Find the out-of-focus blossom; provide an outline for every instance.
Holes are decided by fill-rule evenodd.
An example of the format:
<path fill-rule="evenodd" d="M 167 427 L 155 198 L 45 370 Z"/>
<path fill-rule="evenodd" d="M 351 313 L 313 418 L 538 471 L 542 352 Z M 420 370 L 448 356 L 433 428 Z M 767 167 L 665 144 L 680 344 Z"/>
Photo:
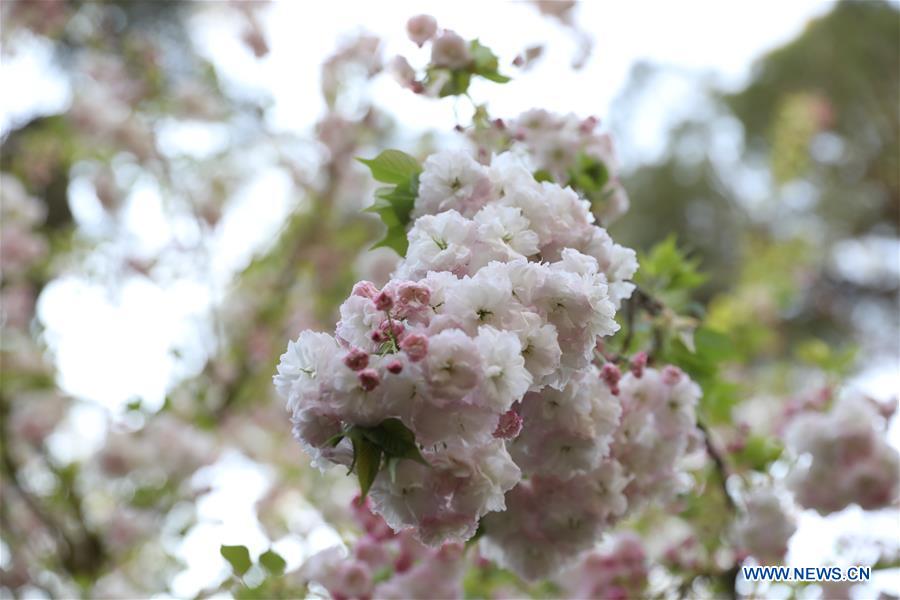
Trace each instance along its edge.
<path fill-rule="evenodd" d="M 333 547 L 320 552 L 307 560 L 296 574 L 288 574 L 293 578 L 322 585 L 334 598 L 446 598 L 462 598 L 462 576 L 465 565 L 463 544 L 451 543 L 435 548 L 425 547 L 415 540 L 409 530 L 393 533 L 379 516 L 371 512 L 368 502 L 353 500 L 353 513 L 364 534 L 352 544 L 349 554 L 339 547 Z"/>
<path fill-rule="evenodd" d="M 424 45 L 429 40 L 433 39 L 437 31 L 437 21 L 431 15 L 422 14 L 410 18 L 407 23 L 407 32 L 410 39 L 420 47 Z"/>
<path fill-rule="evenodd" d="M 432 48 L 431 61 L 435 66 L 444 67 L 451 69 L 459 69 L 468 65 L 472 59 L 467 42 L 460 36 L 454 32 L 449 30 L 444 30 L 432 43 Z"/>
<path fill-rule="evenodd" d="M 900 492 L 900 454 L 888 443 L 883 434 L 885 422 L 873 404 L 861 395 L 848 393 L 838 399 L 832 409 L 825 413 L 805 412 L 794 418 L 785 434 L 788 445 L 801 459 L 790 474 L 789 483 L 798 503 L 807 508 L 812 508 L 823 514 L 830 514 L 855 503 L 868 511 L 892 505 Z"/>
<path fill-rule="evenodd" d="M 759 488 L 749 493 L 745 499 L 744 513 L 735 526 L 735 534 L 738 546 L 742 553 L 752 555 L 762 565 L 778 564 L 783 560 L 788 548 L 788 542 L 797 528 L 795 520 L 787 511 L 782 500 L 770 488 Z"/>
<path fill-rule="evenodd" d="M 643 596 L 648 583 L 649 562 L 641 538 L 634 533 L 626 532 L 615 536 L 605 544 L 605 550 L 596 550 L 587 554 L 573 567 L 565 572 L 558 579 L 568 598 L 581 599 L 595 598 L 624 600 Z"/>

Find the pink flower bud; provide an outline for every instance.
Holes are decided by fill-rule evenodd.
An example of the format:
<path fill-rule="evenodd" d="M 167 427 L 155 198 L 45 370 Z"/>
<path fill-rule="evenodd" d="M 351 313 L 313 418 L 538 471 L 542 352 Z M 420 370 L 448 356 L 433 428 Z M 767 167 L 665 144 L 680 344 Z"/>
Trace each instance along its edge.
<path fill-rule="evenodd" d="M 403 334 L 405 330 L 404 324 L 398 321 L 385 319 L 380 323 L 379 329 L 384 335 L 386 337 L 392 336 L 396 339 L 399 339 Z"/>
<path fill-rule="evenodd" d="M 405 282 L 399 285 L 397 292 L 398 302 L 403 306 L 427 306 L 430 301 L 430 289 L 426 286 L 422 284 L 411 282 Z"/>
<path fill-rule="evenodd" d="M 599 123 L 599 119 L 593 116 L 591 116 L 582 121 L 578 129 L 583 133 L 588 134 L 592 132 L 596 127 Z"/>
<path fill-rule="evenodd" d="M 374 302 L 377 309 L 383 311 L 389 311 L 393 304 L 393 299 L 390 294 L 385 291 L 382 291 L 376 295 L 374 299 Z"/>
<path fill-rule="evenodd" d="M 662 369 L 662 376 L 663 382 L 667 385 L 674 386 L 683 378 L 683 372 L 677 367 L 670 365 Z"/>
<path fill-rule="evenodd" d="M 633 356 L 630 363 L 630 369 L 635 378 L 641 378 L 648 361 L 647 353 L 642 351 Z"/>
<path fill-rule="evenodd" d="M 521 431 L 523 423 L 522 417 L 514 410 L 509 410 L 501 416 L 498 425 L 493 433 L 493 437 L 503 439 L 513 439 L 517 437 Z"/>
<path fill-rule="evenodd" d="M 874 401 L 878 411 L 885 420 L 890 420 L 897 410 L 898 405 L 896 397 L 892 397 L 885 401 Z"/>
<path fill-rule="evenodd" d="M 426 42 L 434 37 L 437 30 L 437 23 L 435 18 L 429 15 L 422 14 L 410 18 L 407 23 L 407 32 L 410 39 L 420 47 Z"/>
<path fill-rule="evenodd" d="M 618 384 L 622 376 L 620 369 L 612 363 L 605 363 L 601 369 L 600 377 L 607 385 L 613 395 L 619 395 L 619 389 Z"/>
<path fill-rule="evenodd" d="M 358 378 L 363 389 L 367 391 L 370 391 L 376 388 L 380 382 L 380 377 L 375 369 L 367 368 L 358 373 Z"/>
<path fill-rule="evenodd" d="M 409 357 L 412 362 L 417 362 L 421 360 L 426 356 L 428 348 L 428 338 L 420 334 L 409 334 L 402 339 L 400 343 L 400 347 Z"/>
<path fill-rule="evenodd" d="M 378 288 L 372 283 L 368 281 L 360 281 L 354 285 L 351 295 L 360 296 L 372 299 L 378 294 Z"/>
<path fill-rule="evenodd" d="M 358 348 L 352 348 L 345 356 L 343 360 L 344 364 L 353 371 L 359 371 L 367 367 L 369 362 L 369 354 Z"/>
<path fill-rule="evenodd" d="M 385 342 L 388 338 L 381 330 L 377 330 L 370 333 L 370 337 L 374 342 L 379 343 Z"/>
<path fill-rule="evenodd" d="M 440 37 L 433 41 L 431 60 L 434 66 L 452 69 L 459 69 L 467 66 L 471 60 L 471 56 L 466 41 L 453 31 L 445 30 Z"/>
<path fill-rule="evenodd" d="M 387 364 L 386 368 L 390 373 L 394 374 L 398 374 L 402 372 L 403 366 L 402 362 L 398 360 L 394 360 Z"/>
<path fill-rule="evenodd" d="M 400 553 L 395 560 L 394 569 L 396 573 L 402 573 L 410 569 L 414 561 L 414 556 L 410 552 L 406 551 Z"/>

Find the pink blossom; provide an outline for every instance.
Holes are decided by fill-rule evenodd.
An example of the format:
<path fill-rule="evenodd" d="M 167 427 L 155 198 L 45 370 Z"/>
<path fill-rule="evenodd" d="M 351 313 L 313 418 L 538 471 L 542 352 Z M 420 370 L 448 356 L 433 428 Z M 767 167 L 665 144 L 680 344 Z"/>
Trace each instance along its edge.
<path fill-rule="evenodd" d="M 373 391 L 379 384 L 381 380 L 379 374 L 374 369 L 366 368 L 358 373 L 358 377 L 360 384 L 365 391 Z"/>
<path fill-rule="evenodd" d="M 381 292 L 377 294 L 373 300 L 377 309 L 383 311 L 388 311 L 393 305 L 393 299 L 389 293 L 385 291 L 381 291 Z"/>
<path fill-rule="evenodd" d="M 435 36 L 437 29 L 437 22 L 435 18 L 429 15 L 423 14 L 410 18 L 407 23 L 407 32 L 410 39 L 420 47 L 426 42 L 430 40 Z"/>
<path fill-rule="evenodd" d="M 618 385 L 622 375 L 620 370 L 614 363 L 605 363 L 602 368 L 600 374 L 601 379 L 606 383 L 613 395 L 619 395 L 619 389 Z"/>
<path fill-rule="evenodd" d="M 648 361 L 648 357 L 646 352 L 641 351 L 634 355 L 630 364 L 630 369 L 632 373 L 636 378 L 640 379 L 646 366 Z"/>
<path fill-rule="evenodd" d="M 668 364 L 662 371 L 663 381 L 666 385 L 674 386 L 681 380 L 684 374 L 679 368 Z"/>
<path fill-rule="evenodd" d="M 409 357 L 411 361 L 416 362 L 421 361 L 427 355 L 429 342 L 426 336 L 419 334 L 408 334 L 400 341 L 400 347 Z"/>
<path fill-rule="evenodd" d="M 430 289 L 425 285 L 413 282 L 402 282 L 397 289 L 397 299 L 401 310 L 407 312 L 414 312 L 428 307 L 431 295 Z"/>
<path fill-rule="evenodd" d="M 381 323 L 379 327 L 382 333 L 388 338 L 400 339 L 403 335 L 405 328 L 404 324 L 400 321 L 384 319 Z"/>
<path fill-rule="evenodd" d="M 516 410 L 512 409 L 502 415 L 496 429 L 493 434 L 494 438 L 513 439 L 518 436 L 522 429 L 523 420 Z"/>
<path fill-rule="evenodd" d="M 365 352 L 358 348 L 352 348 L 345 356 L 343 360 L 344 364 L 353 371 L 359 371 L 366 368 L 369 363 L 369 355 Z"/>
<path fill-rule="evenodd" d="M 471 56 L 466 41 L 453 31 L 445 30 L 437 39 L 433 41 L 431 60 L 434 65 L 440 67 L 445 67 L 451 69 L 459 69 L 468 65 L 471 60 Z"/>
<path fill-rule="evenodd" d="M 375 298 L 379 292 L 377 287 L 372 283 L 368 281 L 360 281 L 354 285 L 351 295 L 360 296 L 371 299 Z"/>

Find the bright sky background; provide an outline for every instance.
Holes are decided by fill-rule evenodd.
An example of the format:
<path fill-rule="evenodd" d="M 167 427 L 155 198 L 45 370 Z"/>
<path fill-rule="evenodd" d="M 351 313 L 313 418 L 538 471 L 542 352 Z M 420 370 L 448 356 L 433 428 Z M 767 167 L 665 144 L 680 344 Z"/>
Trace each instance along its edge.
<path fill-rule="evenodd" d="M 236 24 L 217 16 L 196 19 L 194 39 L 236 89 L 272 98 L 269 122 L 278 129 L 305 133 L 324 109 L 319 93 L 319 65 L 345 34 L 365 30 L 385 39 L 387 57 L 401 52 L 412 60 L 422 55 L 404 35 L 405 20 L 414 13 L 429 12 L 443 25 L 467 37 L 478 37 L 499 54 L 504 65 L 527 46 L 546 42 L 548 50 L 533 70 L 504 86 L 476 83 L 471 92 L 476 101 L 489 100 L 492 114 L 511 117 L 533 107 L 605 117 L 635 64 L 647 60 L 693 73 L 711 73 L 722 86 L 737 87 L 746 79 L 754 58 L 797 35 L 810 18 L 829 11 L 831 3 L 817 0 L 723 2 L 718 0 L 582 2 L 577 22 L 594 36 L 595 46 L 590 63 L 579 73 L 568 68 L 576 47 L 567 31 L 553 20 L 543 18 L 528 4 L 489 0 L 443 2 L 363 1 L 276 2 L 262 15 L 272 52 L 257 61 L 238 40 Z M 140 277 L 129 279 L 114 295 L 101 285 L 72 277 L 57 281 L 43 294 L 39 309 L 57 358 L 62 387 L 72 394 L 114 409 L 138 394 L 160 403 L 178 366 L 169 349 L 195 337 L 217 292 L 197 282 L 177 280 L 162 287 Z M 180 551 L 190 567 L 175 582 L 175 593 L 189 596 L 221 574 L 220 543 L 244 543 L 259 552 L 266 542 L 253 517 L 252 505 L 266 489 L 266 473 L 235 453 L 202 475 L 217 489 L 200 503 L 200 515 L 207 521 L 190 533 Z M 49 49 L 36 44 L 0 66 L 4 90 L 16 91 L 0 95 L 0 128 L 31 113 L 57 110 L 68 102 L 69 90 L 48 63 Z M 276 176 L 261 178 L 219 232 L 215 247 L 221 250 L 215 270 L 223 279 L 248 256 L 232 248 L 249 248 L 272 235 L 287 204 L 287 185 Z M 864 517 L 852 509 L 828 521 L 804 513 L 801 529 L 792 542 L 791 561 L 799 565 L 819 565 L 830 552 L 835 532 L 897 530 L 896 514 Z M 454 124 L 454 100 L 425 101 L 385 78 L 375 84 L 375 103 L 392 110 L 403 126 L 415 132 Z M 663 90 L 658 100 L 627 133 L 635 157 L 649 158 L 664 144 L 666 124 L 690 108 L 691 90 L 676 86 Z M 130 202 L 134 241 L 150 252 L 170 239 L 158 196 L 152 189 L 138 188 Z M 865 383 L 879 390 L 900 389 L 895 363 Z M 72 204 L 83 225 L 92 223 L 89 206 L 81 204 L 76 189 Z M 311 545 L 320 548 L 336 541 L 325 527 L 317 529 Z M 264 211 L 246 210 L 252 197 L 272 204 L 267 218 L 254 218 Z M 306 550 L 284 542 L 279 548 L 295 565 Z M 75 415 L 76 427 L 95 422 L 96 414 L 88 408 Z M 171 143 L 202 147 L 204 139 L 190 135 Z"/>

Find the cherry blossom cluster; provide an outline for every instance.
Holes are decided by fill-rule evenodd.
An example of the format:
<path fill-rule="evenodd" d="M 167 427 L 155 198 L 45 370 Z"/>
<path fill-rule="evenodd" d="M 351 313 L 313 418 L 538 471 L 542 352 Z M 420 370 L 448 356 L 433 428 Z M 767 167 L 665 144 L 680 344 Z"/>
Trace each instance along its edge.
<path fill-rule="evenodd" d="M 481 546 L 484 556 L 520 575 L 524 579 L 532 581 L 555 575 L 581 553 L 591 548 L 606 530 L 626 513 L 628 505 L 623 492 L 627 479 L 621 465 L 610 459 L 593 471 L 579 474 L 567 479 L 551 476 L 534 476 L 519 483 L 506 497 L 506 511 L 490 513 L 484 520 L 484 536 Z"/>
<path fill-rule="evenodd" d="M 390 62 L 390 70 L 397 81 L 405 87 L 416 93 L 432 97 L 441 97 L 466 94 L 472 76 L 480 76 L 497 83 L 505 83 L 510 79 L 498 72 L 499 59 L 492 51 L 475 40 L 468 41 L 452 30 L 439 28 L 436 19 L 429 15 L 423 14 L 412 17 L 407 23 L 407 35 L 420 48 L 430 44 L 430 59 L 425 69 L 424 74 L 420 76 L 406 58 L 398 55 Z"/>
<path fill-rule="evenodd" d="M 406 260 L 397 274 L 406 278 L 421 277 L 429 271 L 449 271 L 457 275 L 472 275 L 490 261 L 508 262 L 526 258 L 533 262 L 556 262 L 564 258 L 564 249 L 577 250 L 567 262 L 574 265 L 579 253 L 596 261 L 596 270 L 604 275 L 607 286 L 606 295 L 615 306 L 630 296 L 634 286 L 629 281 L 638 268 L 634 251 L 614 243 L 606 231 L 596 224 L 588 203 L 570 188 L 547 182 L 537 183 L 523 156 L 509 152 L 495 156 L 488 166 L 480 164 L 465 151 L 450 150 L 431 155 L 425 162 L 412 217 L 429 217 L 417 220 L 409 234 L 410 246 Z M 436 233 L 445 236 L 447 249 L 432 243 Z M 588 268 L 589 259 L 583 259 L 584 266 L 576 269 Z"/>
<path fill-rule="evenodd" d="M 699 438 L 695 412 L 701 389 L 675 366 L 660 370 L 642 367 L 623 375 L 609 375 L 608 364 L 601 370 L 591 366 L 561 391 L 549 387 L 539 393 L 527 393 L 519 408 L 523 421 L 520 435 L 507 443 L 512 456 L 527 477 L 506 495 L 506 511 L 489 514 L 484 520 L 484 540 L 482 545 L 485 556 L 531 580 L 553 575 L 579 554 L 591 548 L 604 531 L 648 502 L 665 503 L 688 485 L 685 462 Z"/>
<path fill-rule="evenodd" d="M 848 394 L 839 398 L 829 412 L 805 412 L 796 416 L 787 428 L 786 435 L 787 443 L 800 458 L 789 477 L 789 483 L 798 503 L 807 508 L 812 508 L 824 515 L 839 511 L 854 503 L 867 510 L 879 509 L 891 505 L 900 492 L 900 454 L 888 442 L 883 433 L 884 419 L 874 403 L 859 395 Z"/>
<path fill-rule="evenodd" d="M 172 483 L 179 483 L 193 474 L 196 470 L 213 462 L 218 458 L 218 450 L 209 436 L 197 432 L 177 417 L 166 414 L 162 414 L 151 420 L 140 431 L 114 430 L 109 433 L 105 444 L 97 458 L 97 464 L 106 475 L 113 477 L 143 471 L 164 470 Z"/>
<path fill-rule="evenodd" d="M 629 280 L 637 268 L 634 252 L 618 245 L 595 223 L 588 204 L 571 189 L 536 180 L 517 154 L 501 154 L 484 166 L 462 151 L 450 151 L 428 157 L 419 176 L 406 256 L 384 287 L 361 281 L 342 305 L 335 335 L 304 331 L 282 357 L 274 382 L 291 412 L 296 437 L 321 468 L 336 464 L 362 469 L 353 431 L 382 445 L 385 455 L 404 456 L 376 474 L 369 493 L 375 510 L 393 530 L 411 529 L 418 540 L 431 546 L 467 540 L 482 526 L 484 555 L 530 579 L 554 574 L 576 555 L 590 548 L 610 525 L 649 498 L 663 498 L 679 487 L 679 469 L 696 436 L 694 409 L 701 391 L 680 369 L 647 369 L 639 356 L 632 371 L 623 376 L 614 365 L 596 366 L 596 341 L 617 331 L 616 308 L 634 289 Z M 414 437 L 418 456 L 397 453 L 396 443 L 382 443 L 383 423 L 398 421 Z"/>
<path fill-rule="evenodd" d="M 690 485 L 685 466 L 695 451 L 702 452 L 702 434 L 696 425 L 696 408 L 701 396 L 701 388 L 676 366 L 666 366 L 660 370 L 647 368 L 625 374 L 619 384 L 622 415 L 612 447 L 612 455 L 625 467 L 629 480 L 624 492 L 632 508 L 647 501 L 666 502 Z"/>
<path fill-rule="evenodd" d="M 600 122 L 596 117 L 581 118 L 571 113 L 564 115 L 552 113 L 543 109 L 532 109 L 513 119 L 492 121 L 489 129 L 476 129 L 470 134 L 483 153 L 498 147 L 506 147 L 527 155 L 534 170 L 548 175 L 561 184 L 579 188 L 595 206 L 595 213 L 607 224 L 622 216 L 629 209 L 629 198 L 617 175 L 619 167 L 613 143 L 609 134 L 599 130 Z"/>
<path fill-rule="evenodd" d="M 304 584 L 314 583 L 323 586 L 333 598 L 380 598 L 401 600 L 407 598 L 462 598 L 461 580 L 466 564 L 464 560 L 464 546 L 460 543 L 449 543 L 437 548 L 424 546 L 412 536 L 410 530 L 394 532 L 381 517 L 372 512 L 368 500 L 354 500 L 352 506 L 354 519 L 364 532 L 355 542 L 349 554 L 339 546 L 326 549 L 308 559 L 298 573 Z"/>
<path fill-rule="evenodd" d="M 648 560 L 643 542 L 639 536 L 630 532 L 622 532 L 614 537 L 606 544 L 607 548 L 594 550 L 583 557 L 576 566 L 566 571 L 558 580 L 568 598 L 601 598 L 611 600 L 625 600 L 629 598 L 644 597 L 648 581 Z"/>
<path fill-rule="evenodd" d="M 744 500 L 744 512 L 736 522 L 734 530 L 737 548 L 744 554 L 753 556 L 759 564 L 767 565 L 780 563 L 787 553 L 789 540 L 797 529 L 796 520 L 787 510 L 783 501 L 770 487 L 753 489 Z"/>

